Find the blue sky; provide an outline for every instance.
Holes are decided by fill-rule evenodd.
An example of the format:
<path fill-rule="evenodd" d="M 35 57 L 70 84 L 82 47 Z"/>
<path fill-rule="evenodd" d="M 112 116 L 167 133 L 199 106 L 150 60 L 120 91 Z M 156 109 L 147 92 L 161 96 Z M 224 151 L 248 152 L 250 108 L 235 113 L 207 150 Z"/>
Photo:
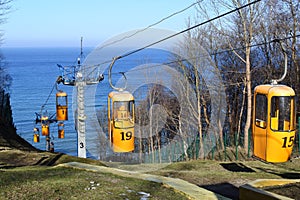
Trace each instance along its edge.
<path fill-rule="evenodd" d="M 7 15 L 7 22 L 0 27 L 4 32 L 3 42 L 2 47 L 75 47 L 80 45 L 80 37 L 83 37 L 85 46 L 95 47 L 110 38 L 121 33 L 145 27 L 160 20 L 161 19 L 194 3 L 197 0 L 100 0 L 13 0 L 11 13 Z M 169 29 L 177 32 L 186 28 L 186 21 L 189 16 L 192 20 L 196 13 L 195 8 L 191 8 L 171 18 L 156 26 L 156 28 Z"/>

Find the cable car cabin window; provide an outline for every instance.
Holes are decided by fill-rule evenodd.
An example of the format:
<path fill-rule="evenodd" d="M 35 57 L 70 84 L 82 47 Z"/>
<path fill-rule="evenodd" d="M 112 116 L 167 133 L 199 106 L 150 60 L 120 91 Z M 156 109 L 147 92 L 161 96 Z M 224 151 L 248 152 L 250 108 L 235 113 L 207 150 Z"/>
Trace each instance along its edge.
<path fill-rule="evenodd" d="M 114 124 L 115 128 L 132 128 L 134 125 L 133 112 L 134 106 L 133 108 L 134 101 L 115 101 L 113 107 Z"/>
<path fill-rule="evenodd" d="M 275 131 L 289 131 L 294 130 L 294 118 L 293 116 L 295 112 L 294 99 L 294 97 L 290 97 L 286 96 L 284 97 L 272 97 L 271 102 L 271 129 Z"/>
<path fill-rule="evenodd" d="M 67 97 L 57 97 L 57 105 L 60 106 L 67 106 Z"/>
<path fill-rule="evenodd" d="M 61 97 L 57 97 L 57 105 L 60 106 L 67 106 L 67 97 L 65 96 L 59 96 Z"/>
<path fill-rule="evenodd" d="M 266 128 L 267 116 L 267 98 L 266 96 L 261 94 L 257 94 L 256 96 L 255 109 L 255 122 L 256 126 L 263 128 Z"/>

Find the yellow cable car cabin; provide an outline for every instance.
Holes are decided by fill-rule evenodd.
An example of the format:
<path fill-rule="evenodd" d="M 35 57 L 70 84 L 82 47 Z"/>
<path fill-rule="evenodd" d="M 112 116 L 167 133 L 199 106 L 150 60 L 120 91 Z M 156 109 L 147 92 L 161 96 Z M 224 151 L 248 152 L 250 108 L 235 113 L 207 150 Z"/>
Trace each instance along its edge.
<path fill-rule="evenodd" d="M 58 122 L 58 138 L 63 139 L 64 137 L 64 132 L 65 134 L 64 127 L 64 123 L 60 122 L 59 124 Z"/>
<path fill-rule="evenodd" d="M 39 128 L 38 130 L 38 128 L 34 128 L 33 142 L 36 143 L 40 142 Z"/>
<path fill-rule="evenodd" d="M 109 93 L 108 98 L 108 119 L 109 123 L 108 128 L 110 141 L 114 152 L 130 152 L 134 150 L 134 99 L 133 95 L 128 92 L 124 91 L 114 91 Z"/>
<path fill-rule="evenodd" d="M 41 119 L 42 135 L 45 136 L 49 136 L 49 125 L 48 116 L 42 116 Z"/>
<path fill-rule="evenodd" d="M 259 158 L 268 162 L 285 162 L 290 159 L 295 138 L 296 119 L 295 114 L 295 93 L 293 89 L 284 85 L 258 85 L 254 91 L 254 100 L 253 121 L 252 125 L 253 137 L 253 150 L 254 156 Z"/>
<path fill-rule="evenodd" d="M 64 92 L 60 91 L 56 93 L 56 119 L 59 121 L 68 120 L 68 105 L 67 94 Z"/>

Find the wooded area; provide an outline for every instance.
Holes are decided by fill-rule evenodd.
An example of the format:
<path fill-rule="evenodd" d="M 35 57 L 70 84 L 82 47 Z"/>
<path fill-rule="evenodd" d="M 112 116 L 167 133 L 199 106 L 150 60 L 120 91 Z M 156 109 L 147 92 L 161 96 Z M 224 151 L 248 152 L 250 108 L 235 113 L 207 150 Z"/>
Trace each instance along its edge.
<path fill-rule="evenodd" d="M 249 133 L 251 122 L 252 100 L 252 92 L 255 86 L 266 83 L 270 83 L 272 79 L 276 79 L 282 76 L 284 69 L 284 56 L 279 44 L 280 41 L 286 46 L 288 57 L 288 74 L 282 83 L 291 86 L 296 92 L 297 97 L 300 91 L 299 54 L 299 44 L 298 40 L 299 34 L 299 0 L 277 0 L 275 1 L 261 1 L 236 12 L 230 16 L 222 18 L 199 28 L 191 33 L 191 37 L 196 38 L 201 41 L 202 47 L 206 49 L 213 58 L 215 65 L 220 71 L 226 89 L 227 111 L 227 119 L 223 128 L 229 131 L 229 135 L 237 134 L 241 145 L 247 150 Z M 199 14 L 196 20 L 203 20 L 211 18 L 212 15 L 217 15 L 228 9 L 233 10 L 252 1 L 246 0 L 232 0 L 230 1 L 215 1 L 203 4 L 200 3 L 198 7 Z M 299 108 L 299 99 L 297 104 Z"/>
<path fill-rule="evenodd" d="M 178 155 L 174 160 L 201 159 L 205 158 L 213 151 L 223 151 L 226 146 L 239 146 L 247 152 L 251 151 L 251 120 L 253 91 L 255 86 L 262 84 L 271 83 L 271 80 L 280 78 L 284 72 L 284 55 L 279 43 L 281 43 L 286 47 L 288 58 L 288 70 L 286 78 L 280 83 L 293 87 L 298 97 L 300 92 L 299 51 L 299 8 L 300 4 L 298 0 L 274 0 L 270 1 L 260 1 L 225 17 L 220 18 L 190 31 L 186 35 L 186 42 L 179 47 L 188 55 L 189 64 L 179 57 L 176 68 L 185 76 L 186 82 L 177 80 L 177 87 L 187 88 L 186 83 L 191 84 L 196 98 L 195 102 L 191 102 L 191 94 L 189 90 L 183 90 L 185 99 L 176 99 L 169 90 L 161 86 L 156 86 L 149 90 L 147 99 L 137 107 L 136 124 L 150 124 L 150 130 L 137 130 L 137 133 L 148 131 L 149 138 L 137 138 L 136 145 L 142 159 L 142 153 L 149 153 L 148 162 L 161 162 L 165 154 L 172 151 L 173 159 L 176 154 L 176 149 L 180 149 Z M 231 0 L 221 1 L 210 1 L 200 2 L 197 7 L 198 15 L 193 19 L 189 19 L 187 23 L 189 28 L 194 24 L 208 20 L 229 10 L 234 10 L 252 1 L 246 0 Z M 221 109 L 213 112 L 213 104 L 219 104 L 223 97 L 217 98 L 212 98 L 211 89 L 205 79 L 205 65 L 213 66 L 211 73 L 220 73 L 222 81 L 220 85 L 215 85 L 215 92 L 224 87 L 226 96 L 222 103 L 226 103 L 226 110 Z M 159 120 L 158 116 L 153 118 L 153 109 L 148 109 L 157 104 L 163 106 L 167 115 L 164 127 L 158 130 L 158 123 L 152 119 Z M 176 144 L 163 151 L 165 146 L 170 144 L 170 140 L 175 140 Z M 222 114 L 226 115 L 224 123 L 219 119 Z M 300 107 L 299 97 L 297 99 L 297 108 Z M 195 134 L 194 138 L 190 138 L 191 132 Z M 217 121 L 212 121 L 212 117 L 216 117 Z M 199 71 L 199 65 L 204 70 Z"/>
<path fill-rule="evenodd" d="M 12 112 L 10 104 L 10 101 L 9 88 L 11 84 L 12 80 L 11 76 L 7 73 L 5 60 L 1 54 L 0 56 L 0 121 L 4 123 L 6 123 L 12 126 L 13 126 Z M 0 24 L 2 24 L 6 22 L 6 17 L 5 19 L 6 14 L 10 11 L 10 4 L 11 0 L 0 0 Z M 4 34 L 3 30 L 1 30 L 0 35 L 0 41 L 2 41 L 2 38 Z"/>

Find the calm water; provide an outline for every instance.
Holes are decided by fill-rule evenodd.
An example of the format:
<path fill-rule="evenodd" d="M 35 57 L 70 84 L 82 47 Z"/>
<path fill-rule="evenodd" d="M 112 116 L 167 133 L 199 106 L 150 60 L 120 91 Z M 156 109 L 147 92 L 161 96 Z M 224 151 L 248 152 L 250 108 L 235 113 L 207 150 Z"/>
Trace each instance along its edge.
<path fill-rule="evenodd" d="M 33 143 L 33 129 L 35 126 L 35 112 L 40 113 L 41 107 L 46 101 L 57 78 L 61 74 L 56 64 L 69 65 L 76 64 L 76 59 L 80 53 L 78 48 L 3 48 L 1 50 L 7 63 L 8 73 L 12 76 L 13 80 L 12 85 L 10 89 L 14 123 L 17 128 L 17 133 L 34 146 L 40 149 L 45 149 L 45 137 L 41 137 L 40 143 Z M 50 126 L 50 132 L 55 145 L 55 150 L 73 155 L 77 154 L 76 146 L 77 136 L 74 127 L 74 122 L 72 113 L 69 114 L 69 119 L 65 124 L 65 139 L 57 139 L 57 127 L 55 123 Z M 54 90 L 44 108 L 51 114 L 55 114 L 55 95 L 56 91 Z M 69 106 L 72 101 L 72 87 L 62 86 L 58 87 L 69 94 Z M 87 49 L 86 52 L 90 51 L 92 49 Z"/>
<path fill-rule="evenodd" d="M 40 137 L 40 143 L 33 143 L 33 128 L 41 125 L 35 123 L 36 113 L 40 113 L 41 107 L 50 96 L 48 101 L 44 108 L 51 115 L 55 113 L 55 89 L 52 94 L 51 91 L 57 78 L 61 74 L 56 64 L 67 65 L 75 65 L 80 52 L 80 48 L 2 48 L 1 50 L 7 64 L 7 69 L 13 80 L 10 90 L 11 98 L 11 104 L 13 112 L 13 118 L 18 134 L 34 146 L 45 151 L 46 146 L 45 137 L 43 136 Z M 72 155 L 77 155 L 77 134 L 75 130 L 73 113 L 72 109 L 72 99 L 73 87 L 60 84 L 58 88 L 68 93 L 69 111 L 69 120 L 65 122 L 65 139 L 57 139 L 57 124 L 53 123 L 50 127 L 50 132 L 52 140 L 55 144 L 55 151 L 66 153 Z M 97 86 L 96 101 L 95 107 L 99 110 L 102 106 L 106 107 L 107 95 L 111 89 L 108 83 L 107 73 L 105 70 L 105 80 Z M 162 62 L 161 57 L 167 57 L 161 52 L 151 52 L 151 62 L 156 63 Z M 136 58 L 142 55 L 138 53 L 135 58 L 128 58 L 123 64 L 133 67 L 142 63 L 133 63 L 133 61 L 140 60 Z M 83 50 L 86 56 L 94 48 L 87 48 Z M 123 65 L 122 71 L 128 71 Z M 113 76 L 121 76 L 117 74 Z M 158 60 L 153 60 L 155 58 Z"/>

